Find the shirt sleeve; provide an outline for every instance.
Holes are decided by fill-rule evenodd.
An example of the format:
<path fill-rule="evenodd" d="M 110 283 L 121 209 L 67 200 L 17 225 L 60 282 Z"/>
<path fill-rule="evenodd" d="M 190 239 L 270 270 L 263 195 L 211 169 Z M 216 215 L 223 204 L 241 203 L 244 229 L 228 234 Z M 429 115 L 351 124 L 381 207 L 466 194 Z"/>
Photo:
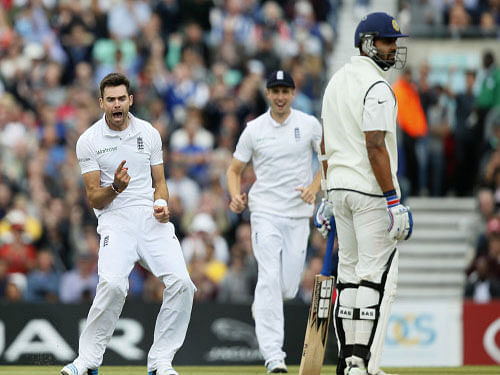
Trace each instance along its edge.
<path fill-rule="evenodd" d="M 77 143 L 76 148 L 76 153 L 81 171 L 82 175 L 89 172 L 94 171 L 100 170 L 98 162 L 96 158 L 96 154 L 93 150 L 86 138 L 80 138 Z"/>
<path fill-rule="evenodd" d="M 163 162 L 162 142 L 160 134 L 157 129 L 153 129 L 152 135 L 151 156 L 150 161 L 150 165 L 155 165 L 162 164 Z"/>
<path fill-rule="evenodd" d="M 251 132 L 250 131 L 248 125 L 247 126 L 242 133 L 239 139 L 233 156 L 237 159 L 241 161 L 246 163 L 250 161 L 253 152 Z"/>
<path fill-rule="evenodd" d="M 365 98 L 362 123 L 362 131 L 394 131 L 394 116 L 396 108 L 396 103 L 394 95 L 390 87 L 385 82 L 381 82 L 374 85 L 368 92 Z"/>
<path fill-rule="evenodd" d="M 320 122 L 314 117 L 313 118 L 313 134 L 311 142 L 312 142 L 312 148 L 318 153 L 320 149 L 320 145 L 322 137 L 322 126 Z"/>

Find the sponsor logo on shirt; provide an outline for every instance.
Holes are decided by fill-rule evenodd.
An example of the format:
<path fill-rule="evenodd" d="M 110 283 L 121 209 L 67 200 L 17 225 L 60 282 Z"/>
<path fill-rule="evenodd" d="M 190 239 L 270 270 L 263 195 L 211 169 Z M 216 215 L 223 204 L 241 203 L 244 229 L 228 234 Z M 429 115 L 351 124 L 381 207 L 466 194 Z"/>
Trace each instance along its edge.
<path fill-rule="evenodd" d="M 106 247 L 109 243 L 109 235 L 108 235 L 104 237 L 103 243 L 103 247 Z"/>
<path fill-rule="evenodd" d="M 257 138 L 257 142 L 261 142 L 267 140 L 274 140 L 277 138 L 273 136 L 269 137 L 263 137 Z"/>
<path fill-rule="evenodd" d="M 294 130 L 294 133 L 296 142 L 299 142 L 300 140 L 300 130 L 297 126 Z"/>
<path fill-rule="evenodd" d="M 85 162 L 87 162 L 91 160 L 90 158 L 78 158 L 78 162 L 80 163 Z"/>
<path fill-rule="evenodd" d="M 117 151 L 117 146 L 114 147 L 104 148 L 100 150 L 96 151 L 97 155 L 99 155 L 110 152 Z"/>

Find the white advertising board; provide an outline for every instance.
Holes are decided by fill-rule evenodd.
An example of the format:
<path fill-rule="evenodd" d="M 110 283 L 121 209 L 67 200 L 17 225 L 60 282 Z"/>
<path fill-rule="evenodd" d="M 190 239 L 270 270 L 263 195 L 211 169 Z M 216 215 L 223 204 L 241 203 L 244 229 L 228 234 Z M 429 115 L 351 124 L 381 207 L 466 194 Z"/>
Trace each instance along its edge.
<path fill-rule="evenodd" d="M 395 300 L 388 326 L 382 358 L 382 366 L 399 366 L 403 367 L 412 366 L 458 366 L 463 364 L 462 311 L 462 300 L 438 300 L 434 299 L 413 301 Z"/>

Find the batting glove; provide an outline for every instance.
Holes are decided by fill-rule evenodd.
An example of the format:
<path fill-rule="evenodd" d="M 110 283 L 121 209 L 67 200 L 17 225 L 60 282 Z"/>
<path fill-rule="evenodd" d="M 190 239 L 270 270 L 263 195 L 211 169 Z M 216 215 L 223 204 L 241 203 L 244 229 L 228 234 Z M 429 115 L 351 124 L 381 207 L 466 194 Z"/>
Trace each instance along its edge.
<path fill-rule="evenodd" d="M 331 206 L 329 202 L 324 198 L 323 198 L 317 208 L 314 217 L 314 224 L 323 237 L 327 238 L 329 233 L 331 229 L 330 220 L 333 216 L 333 211 Z"/>
<path fill-rule="evenodd" d="M 395 190 L 391 190 L 383 193 L 387 202 L 387 206 L 390 222 L 388 230 L 389 236 L 392 240 L 407 240 L 411 237 L 413 226 L 412 214 L 409 207 L 401 204 Z"/>

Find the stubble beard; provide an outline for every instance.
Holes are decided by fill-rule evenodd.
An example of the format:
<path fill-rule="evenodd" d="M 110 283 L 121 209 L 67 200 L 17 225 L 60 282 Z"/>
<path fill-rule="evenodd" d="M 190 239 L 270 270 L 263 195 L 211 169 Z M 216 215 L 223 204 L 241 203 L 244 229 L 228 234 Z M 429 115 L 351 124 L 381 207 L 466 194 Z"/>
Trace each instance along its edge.
<path fill-rule="evenodd" d="M 115 128 L 119 130 L 123 127 L 128 116 L 128 112 L 122 111 L 122 118 L 119 120 L 115 120 L 115 118 L 113 116 L 113 112 L 110 112 L 106 117 L 107 122 Z"/>

